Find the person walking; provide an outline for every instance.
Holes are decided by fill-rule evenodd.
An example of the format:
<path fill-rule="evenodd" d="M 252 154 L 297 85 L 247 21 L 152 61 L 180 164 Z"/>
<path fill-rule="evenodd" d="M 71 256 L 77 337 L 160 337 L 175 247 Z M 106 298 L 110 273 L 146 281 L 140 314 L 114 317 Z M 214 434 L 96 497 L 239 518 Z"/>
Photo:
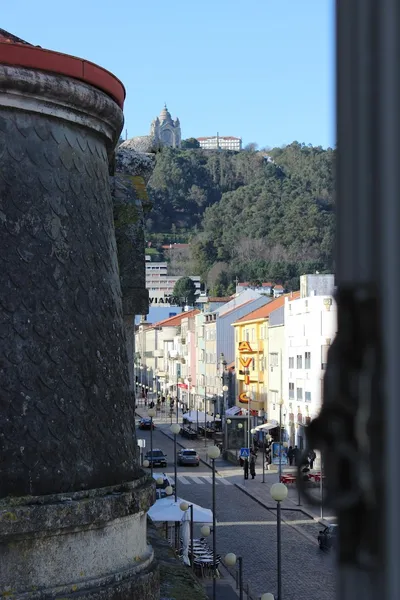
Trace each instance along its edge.
<path fill-rule="evenodd" d="M 311 471 L 313 468 L 314 462 L 316 458 L 316 454 L 314 450 L 311 450 L 308 455 L 309 465 Z"/>
<path fill-rule="evenodd" d="M 289 446 L 287 455 L 288 453 L 289 465 L 291 466 L 293 465 L 294 455 L 294 451 L 292 446 Z"/>
<path fill-rule="evenodd" d="M 252 453 L 250 457 L 250 472 L 252 479 L 254 479 L 256 475 L 255 465 L 256 463 L 256 457 L 254 453 Z"/>
<path fill-rule="evenodd" d="M 244 479 L 247 480 L 249 475 L 249 462 L 247 458 L 245 458 L 244 463 Z"/>
<path fill-rule="evenodd" d="M 300 451 L 297 446 L 296 444 L 293 449 L 294 464 L 297 466 L 298 466 L 300 458 Z"/>

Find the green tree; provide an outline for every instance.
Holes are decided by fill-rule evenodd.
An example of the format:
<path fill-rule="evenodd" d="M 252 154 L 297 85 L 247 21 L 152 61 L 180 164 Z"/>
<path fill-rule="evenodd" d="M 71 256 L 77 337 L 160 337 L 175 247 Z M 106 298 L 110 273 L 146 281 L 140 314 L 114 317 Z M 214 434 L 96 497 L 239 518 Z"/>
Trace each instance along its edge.
<path fill-rule="evenodd" d="M 196 287 L 194 281 L 189 277 L 182 277 L 174 284 L 173 295 L 181 307 L 187 304 L 190 306 L 193 306 L 196 298 Z"/>
<path fill-rule="evenodd" d="M 182 140 L 181 145 L 182 149 L 196 149 L 200 148 L 200 144 L 197 139 L 192 137 L 185 140 Z"/>

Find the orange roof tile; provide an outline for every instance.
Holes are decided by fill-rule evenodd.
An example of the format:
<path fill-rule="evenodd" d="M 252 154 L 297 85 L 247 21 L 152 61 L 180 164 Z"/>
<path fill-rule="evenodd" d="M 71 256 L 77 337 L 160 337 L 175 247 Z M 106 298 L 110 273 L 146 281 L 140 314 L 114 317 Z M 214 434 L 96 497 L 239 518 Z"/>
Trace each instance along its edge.
<path fill-rule="evenodd" d="M 151 326 L 153 328 L 157 327 L 178 326 L 184 318 L 191 317 L 196 315 L 201 312 L 197 309 L 193 309 L 193 310 L 180 313 L 180 314 L 173 316 L 158 322 Z"/>
<path fill-rule="evenodd" d="M 296 299 L 300 297 L 300 291 L 289 293 L 290 294 L 285 294 L 273 300 L 269 303 L 244 316 L 234 323 L 234 325 L 245 322 L 268 318 L 271 312 L 283 306 L 285 302 L 285 298 Z"/>

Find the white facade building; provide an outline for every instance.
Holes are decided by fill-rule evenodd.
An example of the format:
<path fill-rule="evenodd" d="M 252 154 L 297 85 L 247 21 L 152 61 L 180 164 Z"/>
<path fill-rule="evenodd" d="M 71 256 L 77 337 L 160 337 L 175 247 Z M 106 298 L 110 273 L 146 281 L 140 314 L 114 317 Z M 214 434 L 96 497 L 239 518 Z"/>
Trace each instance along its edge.
<path fill-rule="evenodd" d="M 221 150 L 240 151 L 242 148 L 242 139 L 237 137 L 229 136 L 219 136 L 217 133 L 217 136 L 201 137 L 197 138 L 201 148 L 207 150 Z"/>
<path fill-rule="evenodd" d="M 150 260 L 146 260 L 145 268 L 146 284 L 146 288 L 149 292 L 149 298 L 151 306 L 159 304 L 159 305 L 170 306 L 175 303 L 171 301 L 173 294 L 173 290 L 176 283 L 183 276 L 174 276 L 168 274 L 168 262 L 154 262 Z M 201 279 L 200 276 L 189 276 L 195 284 L 198 295 L 200 292 Z"/>
<path fill-rule="evenodd" d="M 284 424 L 289 436 L 291 445 L 297 444 L 299 448 L 303 448 L 305 444 L 304 426 L 320 412 L 323 396 L 323 379 L 326 367 L 328 350 L 337 332 L 337 313 L 335 301 L 331 295 L 321 296 L 314 295 L 305 298 L 301 297 L 295 300 L 285 299 L 285 349 L 284 353 L 285 359 L 283 373 Z"/>

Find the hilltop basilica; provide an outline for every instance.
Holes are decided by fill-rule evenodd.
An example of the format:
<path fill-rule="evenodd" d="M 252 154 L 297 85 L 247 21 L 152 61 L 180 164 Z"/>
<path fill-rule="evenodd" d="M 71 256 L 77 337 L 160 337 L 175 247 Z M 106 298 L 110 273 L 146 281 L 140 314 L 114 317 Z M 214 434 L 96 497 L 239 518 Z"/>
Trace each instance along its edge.
<path fill-rule="evenodd" d="M 159 116 L 154 119 L 151 124 L 150 136 L 154 141 L 162 146 L 168 146 L 174 148 L 179 148 L 181 145 L 181 133 L 180 122 L 178 118 L 173 120 L 169 111 L 168 110 L 165 104 Z"/>

